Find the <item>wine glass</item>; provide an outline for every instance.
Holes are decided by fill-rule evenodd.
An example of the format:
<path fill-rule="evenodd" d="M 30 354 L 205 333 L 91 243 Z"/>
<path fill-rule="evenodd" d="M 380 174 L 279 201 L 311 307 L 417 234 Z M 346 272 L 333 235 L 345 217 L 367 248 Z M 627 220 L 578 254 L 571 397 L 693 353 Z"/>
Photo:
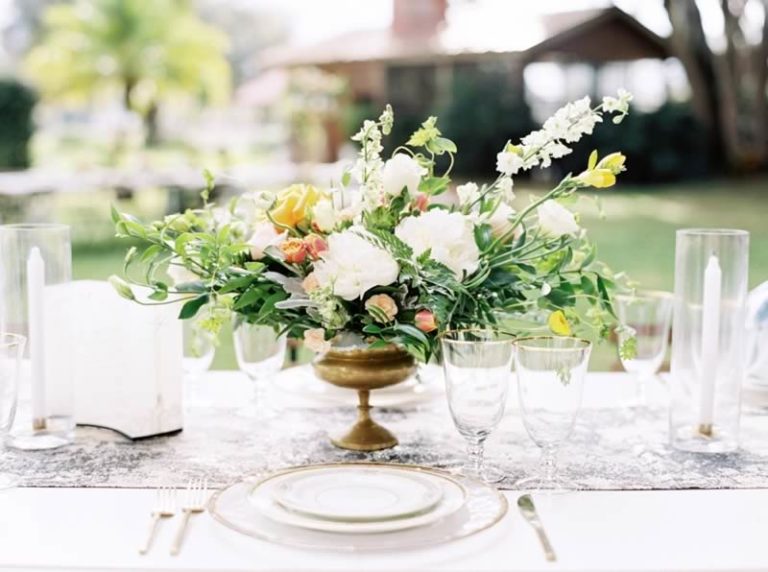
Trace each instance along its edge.
<path fill-rule="evenodd" d="M 268 379 L 275 374 L 283 367 L 286 351 L 286 335 L 281 335 L 271 326 L 250 323 L 243 321 L 234 323 L 233 337 L 237 362 L 240 370 L 246 374 L 254 383 L 254 396 L 255 408 L 263 414 L 269 413 L 265 399 Z"/>
<path fill-rule="evenodd" d="M 13 423 L 16 411 L 21 359 L 23 354 L 26 338 L 17 334 L 0 333 L 0 447 L 4 444 Z M 0 490 L 15 486 L 17 479 L 12 475 L 0 471 Z"/>
<path fill-rule="evenodd" d="M 488 482 L 499 482 L 504 476 L 498 469 L 487 466 L 484 461 L 484 442 L 498 425 L 503 417 L 511 373 L 513 354 L 512 337 L 492 330 L 462 330 L 446 332 L 441 339 L 448 404 L 455 426 L 467 442 L 468 462 L 463 471 L 467 475 Z"/>
<path fill-rule="evenodd" d="M 652 379 L 662 365 L 667 350 L 673 305 L 673 297 L 671 293 L 659 291 L 640 291 L 633 294 L 615 296 L 616 309 L 620 324 L 617 330 L 619 346 L 619 356 L 625 371 L 635 376 L 637 401 L 642 407 L 646 402 L 646 392 L 647 382 Z M 634 347 L 634 351 L 628 355 L 626 351 L 628 344 Z"/>
<path fill-rule="evenodd" d="M 519 399 L 523 423 L 530 437 L 541 450 L 541 457 L 538 475 L 525 478 L 516 483 L 518 488 L 531 490 L 550 490 L 568 488 L 556 475 L 556 458 L 559 447 L 569 438 L 581 405 L 584 381 L 591 349 L 591 342 L 577 338 L 544 336 L 519 339 L 514 342 Z"/>
<path fill-rule="evenodd" d="M 190 319 L 183 321 L 183 369 L 185 376 L 194 379 L 198 378 L 210 369 L 215 353 L 215 336 L 201 327 L 200 320 Z"/>

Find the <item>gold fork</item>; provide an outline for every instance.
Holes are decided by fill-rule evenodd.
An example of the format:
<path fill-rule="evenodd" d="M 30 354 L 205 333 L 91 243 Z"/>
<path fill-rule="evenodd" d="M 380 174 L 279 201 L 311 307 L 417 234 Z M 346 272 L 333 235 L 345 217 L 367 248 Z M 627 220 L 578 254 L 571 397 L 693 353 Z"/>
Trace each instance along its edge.
<path fill-rule="evenodd" d="M 139 549 L 139 554 L 146 554 L 151 546 L 157 530 L 160 519 L 173 517 L 175 510 L 175 489 L 165 486 L 157 489 L 156 496 L 155 507 L 151 513 L 151 519 L 147 536 L 144 543 Z"/>
<path fill-rule="evenodd" d="M 208 485 L 207 480 L 203 481 L 198 479 L 190 481 L 187 487 L 182 508 L 183 516 L 170 551 L 171 555 L 178 555 L 180 551 L 189 519 L 193 513 L 200 513 L 204 511 Z"/>

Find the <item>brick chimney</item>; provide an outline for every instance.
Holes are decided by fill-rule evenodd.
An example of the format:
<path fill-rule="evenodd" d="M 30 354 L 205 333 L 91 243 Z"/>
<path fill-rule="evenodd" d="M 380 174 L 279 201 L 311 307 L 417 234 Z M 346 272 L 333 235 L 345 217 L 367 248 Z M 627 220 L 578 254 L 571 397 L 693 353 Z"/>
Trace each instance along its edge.
<path fill-rule="evenodd" d="M 395 36 L 413 39 L 420 38 L 428 38 L 436 34 L 440 29 L 445 21 L 447 5 L 447 0 L 394 0 L 394 13 L 392 29 Z"/>

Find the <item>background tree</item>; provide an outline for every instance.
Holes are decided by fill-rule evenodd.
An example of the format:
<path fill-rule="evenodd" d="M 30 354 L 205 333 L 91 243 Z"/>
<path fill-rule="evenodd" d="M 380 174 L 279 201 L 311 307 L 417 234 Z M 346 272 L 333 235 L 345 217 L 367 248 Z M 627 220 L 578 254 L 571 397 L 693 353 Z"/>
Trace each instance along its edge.
<path fill-rule="evenodd" d="M 25 62 L 26 69 L 45 97 L 60 100 L 86 101 L 105 93 L 121 97 L 125 108 L 139 113 L 145 124 L 148 145 L 157 142 L 157 117 L 160 103 L 170 97 L 180 94 L 211 102 L 224 101 L 230 92 L 230 68 L 225 55 L 229 43 L 224 33 L 200 20 L 189 0 L 77 0 L 73 3 L 52 5 L 45 11 L 42 39 L 29 53 Z"/>
<path fill-rule="evenodd" d="M 722 16 L 723 27 L 721 36 L 713 49 L 702 24 L 702 16 L 696 0 L 663 0 L 674 30 L 671 39 L 672 47 L 685 67 L 692 90 L 692 104 L 697 117 L 710 132 L 712 153 L 731 169 L 750 170 L 768 165 L 768 0 L 720 0 L 719 6 Z M 714 2 L 712 8 L 717 9 Z"/>

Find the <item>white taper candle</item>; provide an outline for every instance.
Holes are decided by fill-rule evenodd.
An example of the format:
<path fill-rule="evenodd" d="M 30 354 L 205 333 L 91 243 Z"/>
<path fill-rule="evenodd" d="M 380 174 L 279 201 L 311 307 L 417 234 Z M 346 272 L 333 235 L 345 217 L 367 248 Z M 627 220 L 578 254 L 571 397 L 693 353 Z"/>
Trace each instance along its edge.
<path fill-rule="evenodd" d="M 700 378 L 701 383 L 699 432 L 704 435 L 711 436 L 712 432 L 716 379 L 717 375 L 720 323 L 720 312 L 722 273 L 717 256 L 713 253 L 709 258 L 704 275 L 702 311 L 701 363 Z"/>
<path fill-rule="evenodd" d="M 27 292 L 29 335 L 29 348 L 31 364 L 32 397 L 32 409 L 33 429 L 44 429 L 46 424 L 45 357 L 44 326 L 44 305 L 45 265 L 38 247 L 32 247 L 27 262 Z"/>

